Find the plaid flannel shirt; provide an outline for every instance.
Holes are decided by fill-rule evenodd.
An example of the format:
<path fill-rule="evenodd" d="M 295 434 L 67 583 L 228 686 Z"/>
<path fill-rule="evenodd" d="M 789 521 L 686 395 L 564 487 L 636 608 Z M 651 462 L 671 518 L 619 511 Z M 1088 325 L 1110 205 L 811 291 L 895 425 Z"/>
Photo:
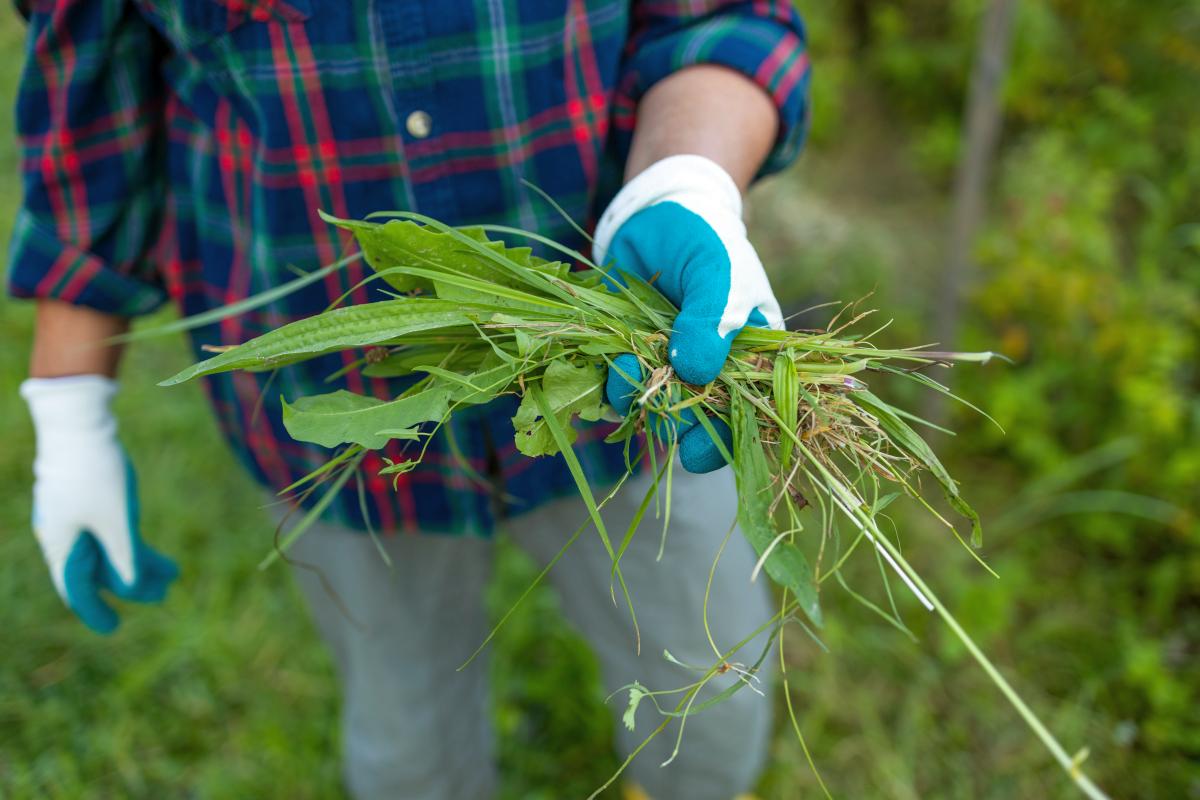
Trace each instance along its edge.
<path fill-rule="evenodd" d="M 8 289 L 18 297 L 54 298 L 120 315 L 143 315 L 170 298 L 188 316 L 251 296 L 343 255 L 350 243 L 316 215 L 319 208 L 345 218 L 396 208 L 415 210 L 453 224 L 492 222 L 519 226 L 580 246 L 576 233 L 521 181 L 541 187 L 577 219 L 588 220 L 618 183 L 640 96 L 658 80 L 692 63 L 717 63 L 747 74 L 774 98 L 781 114 L 781 133 L 764 171 L 778 169 L 796 155 L 803 137 L 808 71 L 803 26 L 787 0 L 650 0 L 630 3 L 601 0 L 160 0 L 17 0 L 30 26 L 16 112 L 25 192 L 11 247 Z M 383 397 L 396 392 L 396 384 L 350 372 L 329 383 L 326 379 L 360 355 L 347 351 L 281 370 L 269 386 L 267 374 L 240 373 L 207 378 L 206 389 L 223 431 L 242 462 L 265 486 L 280 490 L 327 461 L 330 451 L 290 439 L 282 427 L 280 400 L 342 388 Z M 431 444 L 423 465 L 400 478 L 396 488 L 375 474 L 386 458 L 403 459 L 398 447 L 367 455 L 364 471 L 365 509 L 377 529 L 488 534 L 497 510 L 491 492 L 471 478 L 447 438 Z M 510 420 L 515 403 L 505 398 L 454 417 L 456 447 L 474 471 L 498 477 L 510 513 L 575 490 L 561 457 L 526 458 L 515 451 Z M 319 311 L 347 291 L 353 302 L 369 302 L 375 289 L 357 288 L 365 267 L 355 264 L 285 299 L 191 333 L 193 347 L 235 343 Z M 611 484 L 626 470 L 620 447 L 603 445 L 604 426 L 583 429 L 576 451 L 594 485 Z M 330 507 L 330 517 L 363 528 L 359 487 L 352 480 Z"/>

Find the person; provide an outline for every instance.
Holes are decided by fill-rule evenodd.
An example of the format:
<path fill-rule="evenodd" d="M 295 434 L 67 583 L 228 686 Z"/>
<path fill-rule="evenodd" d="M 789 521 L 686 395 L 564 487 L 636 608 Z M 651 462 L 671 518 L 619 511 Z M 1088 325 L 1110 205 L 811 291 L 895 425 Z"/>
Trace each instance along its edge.
<path fill-rule="evenodd" d="M 119 619 L 102 595 L 140 602 L 160 601 L 179 570 L 139 535 L 135 477 L 110 410 L 120 350 L 104 343 L 169 298 L 184 316 L 213 311 L 337 260 L 350 245 L 317 211 L 357 219 L 377 210 L 412 209 L 452 224 L 503 222 L 581 247 L 586 243 L 532 187 L 542 190 L 576 220 L 599 220 L 594 255 L 653 280 L 682 309 L 670 343 L 670 361 L 682 378 L 700 385 L 713 379 L 744 324 L 780 324 L 778 306 L 742 222 L 742 193 L 755 178 L 784 167 L 802 147 L 809 71 L 802 23 L 787 0 L 661 2 L 405 0 L 17 0 L 30 28 L 16 116 L 25 189 L 11 248 L 9 291 L 38 303 L 29 379 L 21 386 L 36 432 L 32 525 L 59 595 L 88 627 L 106 634 Z M 363 465 L 363 498 L 351 483 L 296 546 L 297 577 L 320 632 L 334 653 L 343 694 L 344 782 L 357 798 L 483 798 L 497 787 L 483 663 L 455 672 L 489 629 L 482 602 L 497 523 L 543 562 L 551 558 L 585 517 L 562 457 L 524 458 L 513 448 L 510 397 L 455 416 L 418 468 L 393 482 L 376 474 L 398 447 L 369 454 Z M 682 462 L 665 556 L 657 561 L 658 535 L 640 532 L 622 561 L 641 619 L 641 653 L 634 647 L 628 613 L 607 601 L 610 563 L 594 536 L 583 537 L 551 572 L 569 618 L 596 649 L 609 689 L 634 680 L 665 689 L 688 679 L 661 651 L 701 664 L 714 658 L 699 615 L 708 571 L 735 514 L 733 480 L 703 428 L 682 432 Z M 234 452 L 257 482 L 277 492 L 327 461 L 331 452 L 287 438 L 279 400 L 340 388 L 387 398 L 401 385 L 346 369 L 360 354 L 345 351 L 277 371 L 216 376 L 204 381 L 209 401 Z M 673 744 L 660 736 L 633 763 L 629 773 L 651 797 L 728 798 L 751 787 L 765 757 L 771 719 L 769 701 L 741 691 L 691 720 L 680 756 L 660 769 Z M 286 297 L 189 332 L 198 359 L 207 346 L 234 344 L 323 309 L 333 300 L 370 301 L 362 264 L 352 263 Z M 713 636 L 726 647 L 772 616 L 764 587 L 748 583 L 754 556 L 735 535 L 718 563 L 709 605 Z M 592 486 L 609 487 L 626 471 L 622 449 L 602 443 L 606 427 L 583 427 L 575 450 Z M 604 509 L 614 531 L 630 523 L 649 478 L 641 474 Z M 618 748 L 630 753 L 657 721 L 641 708 L 637 734 L 618 725 Z M 629 408 L 629 385 L 608 384 L 614 407 Z M 362 530 L 380 530 L 390 567 Z"/>

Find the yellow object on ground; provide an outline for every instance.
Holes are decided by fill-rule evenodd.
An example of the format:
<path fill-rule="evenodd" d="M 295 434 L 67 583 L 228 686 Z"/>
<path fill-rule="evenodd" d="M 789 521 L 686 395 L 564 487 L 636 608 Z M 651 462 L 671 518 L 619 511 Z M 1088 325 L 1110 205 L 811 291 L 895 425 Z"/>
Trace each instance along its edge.
<path fill-rule="evenodd" d="M 622 790 L 623 800 L 650 800 L 649 796 L 637 784 L 626 784 Z"/>

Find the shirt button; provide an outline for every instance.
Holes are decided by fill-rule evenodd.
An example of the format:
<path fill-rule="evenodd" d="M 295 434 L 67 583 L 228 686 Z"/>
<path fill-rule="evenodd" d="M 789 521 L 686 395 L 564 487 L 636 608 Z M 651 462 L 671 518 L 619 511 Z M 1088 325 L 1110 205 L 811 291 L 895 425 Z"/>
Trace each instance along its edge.
<path fill-rule="evenodd" d="M 406 128 L 409 134 L 415 138 L 420 139 L 426 138 L 430 135 L 432 127 L 432 120 L 430 115 L 426 112 L 422 110 L 417 110 L 410 113 L 406 120 Z"/>

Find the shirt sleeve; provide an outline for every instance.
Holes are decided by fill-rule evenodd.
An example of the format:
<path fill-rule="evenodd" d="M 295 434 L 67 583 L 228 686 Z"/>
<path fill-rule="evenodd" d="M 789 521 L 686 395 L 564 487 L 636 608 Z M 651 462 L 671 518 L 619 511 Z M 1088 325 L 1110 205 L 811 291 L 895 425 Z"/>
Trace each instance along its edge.
<path fill-rule="evenodd" d="M 7 283 L 10 295 L 26 298 L 53 298 L 125 316 L 150 312 L 166 298 L 152 260 L 152 248 L 161 226 L 165 193 L 164 91 L 159 66 L 164 53 L 161 41 L 128 0 L 16 0 L 17 9 L 29 22 L 15 114 L 23 193 L 10 247 Z"/>
<path fill-rule="evenodd" d="M 718 64 L 741 72 L 763 88 L 775 102 L 780 118 L 779 136 L 760 173 L 765 175 L 783 168 L 799 154 L 807 129 L 809 65 L 804 25 L 790 0 L 644 0 L 633 4 L 630 36 L 614 106 L 613 123 L 619 151 L 627 153 L 636 120 L 637 102 L 654 83 L 685 67 L 697 64 Z"/>

